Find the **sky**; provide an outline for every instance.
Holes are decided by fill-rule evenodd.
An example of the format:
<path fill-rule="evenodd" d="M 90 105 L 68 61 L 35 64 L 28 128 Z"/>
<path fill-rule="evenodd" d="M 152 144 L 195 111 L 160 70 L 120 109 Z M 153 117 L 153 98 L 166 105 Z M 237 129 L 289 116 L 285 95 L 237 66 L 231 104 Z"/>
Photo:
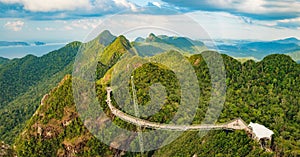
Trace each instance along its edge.
<path fill-rule="evenodd" d="M 175 25 L 183 28 L 179 31 L 185 31 L 187 36 L 195 39 L 199 39 L 207 37 L 214 39 L 261 40 L 273 40 L 291 37 L 295 37 L 300 39 L 300 0 L 42 0 L 0 0 L 0 40 L 13 41 L 35 41 L 58 42 L 68 42 L 76 40 L 85 41 L 90 33 L 98 29 L 99 34 L 104 27 L 117 35 L 126 32 L 131 40 L 138 36 L 145 36 L 152 31 L 159 34 L 168 34 L 172 35 L 171 31 L 164 31 Z M 208 34 L 205 36 L 196 36 L 195 33 L 200 28 Z M 186 25 L 193 19 L 200 27 L 191 27 Z M 145 25 L 142 26 L 150 26 L 142 31 L 135 27 L 141 23 Z"/>

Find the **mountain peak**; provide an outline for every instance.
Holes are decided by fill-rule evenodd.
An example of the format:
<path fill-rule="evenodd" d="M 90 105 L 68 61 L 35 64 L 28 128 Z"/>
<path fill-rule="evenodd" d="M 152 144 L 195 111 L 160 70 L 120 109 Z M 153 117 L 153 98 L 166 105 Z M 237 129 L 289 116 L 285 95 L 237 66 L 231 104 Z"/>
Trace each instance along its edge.
<path fill-rule="evenodd" d="M 128 49 L 132 48 L 131 47 L 129 40 L 127 40 L 125 36 L 121 35 L 122 36 L 117 37 L 114 42 L 114 43 L 121 44 L 124 48 Z"/>
<path fill-rule="evenodd" d="M 137 37 L 135 40 L 135 42 L 144 42 L 145 40 L 145 39 L 141 37 Z"/>
<path fill-rule="evenodd" d="M 150 33 L 149 36 L 149 38 L 154 37 L 156 37 L 154 33 Z"/>
<path fill-rule="evenodd" d="M 270 65 L 274 64 L 272 63 L 277 63 L 276 66 L 280 66 L 279 67 L 282 65 L 278 65 L 278 60 L 279 61 L 280 61 L 279 63 L 285 65 L 283 64 L 287 64 L 292 65 L 296 63 L 290 56 L 283 54 L 272 54 L 270 55 L 269 55 L 264 58 L 263 59 L 261 62 L 262 63 L 268 63 Z M 275 65 L 273 66 L 275 67 Z"/>
<path fill-rule="evenodd" d="M 104 31 L 100 33 L 96 39 L 100 42 L 99 43 L 105 46 L 108 46 L 114 39 L 115 41 L 116 36 L 112 35 L 110 31 L 106 30 L 104 30 Z"/>
<path fill-rule="evenodd" d="M 118 37 L 107 46 L 103 52 L 101 59 L 100 57 L 100 62 L 106 65 L 109 65 L 115 63 L 123 54 L 127 52 L 131 49 L 131 45 L 129 41 L 125 38 L 126 37 L 122 35 Z"/>
<path fill-rule="evenodd" d="M 150 41 L 155 41 L 155 39 L 158 38 L 154 35 L 156 34 L 150 33 L 147 39 L 145 40 Z"/>
<path fill-rule="evenodd" d="M 277 42 L 282 43 L 288 43 L 286 44 L 291 43 L 295 43 L 293 44 L 297 43 L 296 44 L 300 42 L 300 40 L 299 40 L 295 37 L 289 37 L 289 38 L 278 40 L 277 41 Z"/>
<path fill-rule="evenodd" d="M 146 38 L 146 42 L 162 42 L 162 40 L 153 33 L 150 33 L 148 37 Z"/>
<path fill-rule="evenodd" d="M 295 41 L 300 41 L 295 37 L 292 37 L 288 38 L 284 39 L 284 40 Z"/>
<path fill-rule="evenodd" d="M 103 35 L 113 36 L 109 30 L 105 30 L 103 31 L 99 34 L 100 36 Z"/>

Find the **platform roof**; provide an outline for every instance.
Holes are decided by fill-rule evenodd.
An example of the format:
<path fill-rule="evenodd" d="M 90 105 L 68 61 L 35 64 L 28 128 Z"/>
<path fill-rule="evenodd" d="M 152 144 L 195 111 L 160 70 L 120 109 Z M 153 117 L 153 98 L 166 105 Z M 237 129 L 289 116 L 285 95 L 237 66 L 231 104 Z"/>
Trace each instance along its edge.
<path fill-rule="evenodd" d="M 263 125 L 256 123 L 249 122 L 251 123 L 247 126 L 251 127 L 253 132 L 258 139 L 266 138 L 271 139 L 271 137 L 274 133 L 273 131 L 267 128 Z"/>

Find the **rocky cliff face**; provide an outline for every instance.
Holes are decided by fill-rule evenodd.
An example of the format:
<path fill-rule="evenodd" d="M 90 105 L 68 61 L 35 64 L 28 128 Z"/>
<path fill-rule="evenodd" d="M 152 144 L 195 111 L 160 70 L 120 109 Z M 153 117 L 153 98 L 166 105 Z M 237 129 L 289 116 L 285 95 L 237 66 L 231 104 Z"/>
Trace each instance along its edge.
<path fill-rule="evenodd" d="M 16 141 L 16 149 L 19 156 L 27 156 L 28 154 L 31 156 L 80 156 L 98 155 L 104 151 L 97 152 L 97 149 L 101 149 L 105 150 L 106 146 L 103 145 L 93 137 L 83 125 L 77 113 L 72 94 L 72 80 L 70 75 L 66 75 L 56 88 L 53 89 L 43 101 L 43 105 L 39 107 L 35 114 L 31 119 L 23 132 Z"/>

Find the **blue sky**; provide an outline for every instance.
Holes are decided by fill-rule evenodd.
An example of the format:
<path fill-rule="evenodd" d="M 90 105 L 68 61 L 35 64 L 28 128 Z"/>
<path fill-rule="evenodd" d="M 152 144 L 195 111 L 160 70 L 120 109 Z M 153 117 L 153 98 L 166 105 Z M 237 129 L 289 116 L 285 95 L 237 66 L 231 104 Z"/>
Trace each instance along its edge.
<path fill-rule="evenodd" d="M 245 39 L 270 40 L 291 37 L 295 37 L 300 38 L 300 0 L 199 0 L 104 0 L 8 0 L 0 0 L 0 29 L 1 35 L 0 40 L 19 41 L 32 41 L 36 40 L 56 42 L 66 42 L 76 40 L 84 40 L 85 36 L 100 24 L 114 15 L 127 9 L 127 19 L 124 27 L 130 29 L 131 23 L 140 22 L 162 22 L 172 16 L 177 16 L 178 12 L 190 17 L 199 23 L 209 34 L 214 39 L 224 38 L 225 39 Z M 110 30 L 114 33 L 118 34 L 119 28 L 112 26 Z M 151 6 L 151 10 L 143 10 L 139 7 Z M 167 11 L 160 8 L 168 8 L 176 11 Z M 134 20 L 130 18 L 130 14 L 137 16 Z M 190 36 L 193 38 L 202 38 L 195 36 Z M 192 35 L 194 30 L 186 30 L 191 32 Z"/>

